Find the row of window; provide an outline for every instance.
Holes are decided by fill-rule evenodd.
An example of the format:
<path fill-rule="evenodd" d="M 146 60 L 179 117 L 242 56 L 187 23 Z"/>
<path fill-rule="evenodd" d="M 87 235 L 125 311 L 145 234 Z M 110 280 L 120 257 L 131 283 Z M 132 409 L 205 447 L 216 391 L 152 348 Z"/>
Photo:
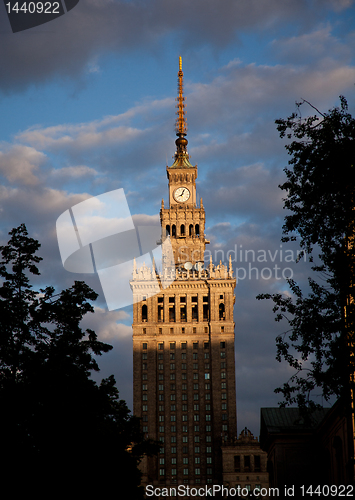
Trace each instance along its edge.
<path fill-rule="evenodd" d="M 160 457 L 162 458 L 159 458 L 159 465 L 165 465 L 166 461 L 164 457 Z M 183 465 L 188 465 L 189 463 L 189 457 L 183 457 Z M 202 462 L 201 461 L 200 457 L 195 457 L 194 459 L 194 463 L 196 464 L 200 464 Z M 212 464 L 212 457 L 206 457 L 206 463 L 208 464 Z M 173 457 L 172 459 L 171 457 L 171 464 L 174 465 L 177 463 L 177 458 Z"/>
<path fill-rule="evenodd" d="M 168 306 L 168 322 L 176 322 L 176 313 L 175 304 L 173 304 Z M 192 321 L 199 321 L 199 313 L 198 304 L 191 304 L 191 317 Z M 187 322 L 187 306 L 183 304 L 182 306 L 180 303 L 179 310 L 180 311 L 179 320 L 181 322 Z M 202 321 L 209 321 L 210 317 L 209 310 L 209 303 L 203 303 L 202 312 Z M 147 304 L 143 304 L 141 310 L 142 322 L 148 322 L 148 308 Z M 225 307 L 223 303 L 220 303 L 218 309 L 218 317 L 220 321 L 225 320 Z M 164 309 L 163 305 L 158 305 L 158 322 L 164 322 Z"/>
<path fill-rule="evenodd" d="M 260 472 L 261 470 L 261 456 L 259 455 L 254 455 L 252 460 L 250 455 L 245 455 L 243 456 L 237 455 L 235 456 L 234 457 L 234 471 L 237 472 Z"/>
<path fill-rule="evenodd" d="M 142 405 L 142 409 L 143 413 L 148 411 L 148 407 L 147 403 Z M 174 404 L 170 406 L 170 411 L 175 413 L 176 409 L 176 405 Z M 221 405 L 221 409 L 223 410 L 227 410 L 227 403 L 222 403 Z M 206 403 L 205 408 L 206 411 L 211 411 L 211 405 Z M 159 405 L 158 410 L 160 412 L 164 412 L 164 405 Z M 199 410 L 200 405 L 195 403 L 194 408 L 195 411 Z M 182 411 L 188 411 L 186 403 L 185 405 L 182 405 Z"/>
<path fill-rule="evenodd" d="M 169 342 L 169 346 L 170 350 L 175 350 L 176 348 L 176 342 Z M 196 350 L 199 348 L 199 342 L 195 340 L 192 344 L 193 349 Z M 187 348 L 187 342 L 181 342 L 180 346 L 182 350 L 186 350 Z M 163 350 L 164 348 L 164 342 L 159 342 L 158 345 L 158 350 Z M 220 341 L 220 347 L 221 349 L 225 349 L 226 345 L 226 341 Z M 142 343 L 142 348 L 143 350 L 147 350 L 148 346 L 149 345 L 145 342 Z M 203 344 L 204 349 L 209 349 L 209 342 L 204 342 L 204 346 Z"/>
<path fill-rule="evenodd" d="M 161 476 L 165 476 L 166 474 L 165 468 L 160 468 L 159 471 L 159 475 Z M 206 471 L 207 475 L 212 475 L 213 471 L 211 467 L 207 467 Z M 201 469 L 199 468 L 195 468 L 194 471 L 195 475 L 200 475 L 201 473 Z M 190 474 L 188 468 L 184 468 L 183 471 L 183 475 L 189 476 L 188 475 Z M 177 475 L 177 470 L 176 468 L 172 468 L 171 470 L 171 474 L 172 476 Z"/>
<path fill-rule="evenodd" d="M 179 234 L 177 234 L 177 227 L 179 228 L 176 224 L 172 224 L 171 227 L 168 223 L 165 227 L 167 237 L 169 235 L 173 236 L 171 237 L 182 236 L 187 236 L 186 231 L 187 233 L 187 226 L 185 230 L 185 224 L 181 224 L 180 226 L 180 230 Z M 199 224 L 189 224 L 188 227 L 188 236 L 192 237 L 194 236 L 199 237 L 200 233 L 200 228 Z"/>
<path fill-rule="evenodd" d="M 158 427 L 158 432 L 162 434 L 165 433 L 165 426 L 162 425 Z M 228 429 L 228 424 L 222 424 L 222 431 L 227 433 Z M 188 426 L 183 424 L 182 428 L 182 432 L 184 433 L 188 433 Z M 173 435 L 171 437 L 171 443 L 176 443 L 177 441 L 177 437 Z M 210 435 L 206 435 L 206 442 L 212 442 L 212 436 Z M 148 433 L 148 426 L 144 425 L 143 426 L 143 431 L 144 433 Z M 171 426 L 171 428 L 170 432 L 176 432 L 176 427 L 177 426 Z M 195 442 L 199 442 L 200 440 L 199 436 L 195 436 Z M 198 428 L 196 427 L 195 431 L 199 433 L 199 425 Z M 196 446 L 195 448 L 195 453 L 199 453 L 201 451 L 196 451 Z M 175 430 L 172 430 L 173 427 Z"/>

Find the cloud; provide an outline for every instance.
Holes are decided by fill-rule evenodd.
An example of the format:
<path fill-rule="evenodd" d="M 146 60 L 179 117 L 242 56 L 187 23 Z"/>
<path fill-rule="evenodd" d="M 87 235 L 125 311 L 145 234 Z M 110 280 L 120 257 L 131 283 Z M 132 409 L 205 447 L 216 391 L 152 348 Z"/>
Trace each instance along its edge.
<path fill-rule="evenodd" d="M 133 1 L 87 0 L 79 3 L 71 12 L 46 25 L 14 35 L 10 31 L 9 21 L 5 15 L 0 16 L 0 31 L 2 39 L 0 57 L 0 66 L 6 69 L 1 78 L 0 87 L 3 91 L 10 92 L 21 90 L 32 84 L 43 83 L 54 77 L 83 79 L 94 70 L 96 72 L 103 54 L 108 53 L 127 54 L 138 49 L 142 52 L 152 51 L 169 38 L 178 38 L 178 48 L 187 53 L 191 47 L 197 48 L 205 45 L 216 48 L 220 48 L 237 41 L 239 34 L 254 28 L 263 29 L 271 29 L 291 21 L 305 26 L 316 19 L 320 23 L 330 10 L 338 11 L 351 7 L 351 0 L 317 0 L 311 3 L 304 0 L 296 2 L 286 2 L 282 0 L 226 0 L 222 3 L 216 0 L 153 0 L 148 3 L 142 0 Z"/>
<path fill-rule="evenodd" d="M 4 151 L 0 151 L 0 172 L 4 175 L 6 179 L 12 183 L 18 182 L 16 183 L 27 185 L 35 185 L 39 183 L 39 180 L 35 173 L 38 171 L 40 166 L 43 165 L 46 160 L 46 155 L 43 153 L 38 151 L 31 147 L 28 147 L 20 144 L 16 144 L 12 146 L 5 146 Z"/>

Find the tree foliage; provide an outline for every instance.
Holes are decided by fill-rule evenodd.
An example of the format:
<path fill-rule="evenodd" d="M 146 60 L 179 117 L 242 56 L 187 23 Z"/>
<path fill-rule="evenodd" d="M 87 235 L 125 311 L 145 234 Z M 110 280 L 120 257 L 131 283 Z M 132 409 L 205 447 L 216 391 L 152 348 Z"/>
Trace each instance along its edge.
<path fill-rule="evenodd" d="M 301 406 L 312 405 L 310 394 L 319 388 L 327 401 L 331 395 L 341 396 L 348 391 L 350 374 L 354 369 L 351 362 L 353 348 L 352 339 L 354 329 L 353 316 L 354 240 L 355 120 L 348 111 L 347 100 L 341 96 L 340 105 L 323 114 L 311 105 L 314 114 L 302 119 L 301 108 L 307 101 L 297 102 L 297 111 L 286 119 L 275 120 L 281 138 L 286 137 L 290 142 L 285 146 L 291 157 L 289 161 L 290 168 L 283 169 L 288 180 L 278 187 L 287 192 L 283 207 L 289 211 L 284 220 L 282 242 L 299 241 L 302 255 L 307 254 L 313 265 L 314 276 L 309 278 L 309 291 L 306 295 L 294 280 L 288 280 L 292 297 L 280 293 L 258 295 L 258 299 L 272 299 L 274 303 L 275 321 L 285 320 L 290 328 L 276 339 L 278 361 L 284 359 L 296 370 L 290 380 L 275 391 L 284 395 L 283 405 L 295 403 Z M 314 252 L 318 253 L 317 264 L 313 259 Z"/>
<path fill-rule="evenodd" d="M 81 493 L 94 492 L 96 487 L 102 493 L 121 483 L 126 485 L 129 498 L 143 498 L 139 485 L 140 473 L 137 466 L 143 453 L 156 451 L 151 444 L 143 439 L 138 419 L 132 416 L 125 402 L 120 400 L 113 376 L 103 380 L 98 386 L 89 375 L 99 369 L 95 356 L 108 352 L 113 347 L 98 340 L 94 331 L 81 329 L 80 322 L 85 314 L 94 310 L 91 304 L 98 295 L 83 282 L 76 282 L 72 287 L 57 294 L 51 286 L 35 291 L 30 281 L 30 275 L 39 275 L 37 264 L 42 260 L 36 254 L 40 244 L 29 236 L 23 224 L 9 233 L 11 237 L 7 245 L 1 247 L 0 277 L 2 281 L 0 289 L 0 438 L 2 455 L 7 461 L 2 470 L 2 479 L 18 477 L 25 483 L 27 494 L 30 481 L 36 492 L 55 486 L 56 492 L 60 486 Z"/>

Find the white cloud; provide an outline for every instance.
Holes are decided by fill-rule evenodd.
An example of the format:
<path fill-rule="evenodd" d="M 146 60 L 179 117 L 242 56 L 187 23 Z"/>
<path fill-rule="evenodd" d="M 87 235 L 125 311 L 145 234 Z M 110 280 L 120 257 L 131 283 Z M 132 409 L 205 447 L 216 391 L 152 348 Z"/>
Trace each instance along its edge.
<path fill-rule="evenodd" d="M 4 151 L 0 151 L 0 171 L 11 183 L 18 182 L 19 184 L 30 185 L 34 185 L 38 184 L 39 180 L 35 173 L 37 173 L 40 167 L 46 160 L 46 155 L 43 153 L 38 151 L 32 147 L 25 146 L 20 144 L 16 144 L 12 146 L 5 146 Z"/>

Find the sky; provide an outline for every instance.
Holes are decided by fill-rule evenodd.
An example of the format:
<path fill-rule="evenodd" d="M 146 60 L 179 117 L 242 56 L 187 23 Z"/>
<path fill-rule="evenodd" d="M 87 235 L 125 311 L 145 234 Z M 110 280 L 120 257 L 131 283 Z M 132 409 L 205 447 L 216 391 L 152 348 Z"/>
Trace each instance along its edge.
<path fill-rule="evenodd" d="M 285 278 L 291 276 L 304 287 L 311 269 L 308 262 L 295 263 L 297 247 L 281 243 L 284 193 L 277 186 L 284 182 L 289 157 L 274 121 L 289 116 L 296 110 L 296 103 L 304 99 L 323 112 L 339 104 L 339 95 L 346 95 L 351 113 L 355 112 L 355 1 L 347 0 L 156 0 L 149 1 L 81 0 L 76 7 L 54 21 L 17 33 L 12 33 L 4 3 L 0 7 L 0 244 L 6 243 L 10 229 L 25 223 L 31 236 L 41 241 L 41 274 L 35 285 L 52 285 L 58 290 L 71 286 L 75 280 L 84 280 L 99 294 L 94 313 L 84 318 L 83 327 L 93 328 L 101 339 L 113 345 L 114 349 L 99 359 L 100 371 L 97 380 L 114 373 L 121 396 L 132 410 L 132 307 L 108 311 L 97 275 L 68 272 L 63 268 L 56 235 L 56 221 L 61 214 L 81 201 L 123 187 L 133 220 L 156 224 L 162 198 L 168 202 L 166 164 L 171 165 L 174 153 L 178 58 L 182 55 L 190 161 L 198 166 L 197 192 L 206 209 L 206 235 L 211 242 L 208 248 L 216 265 L 230 253 L 238 279 L 235 308 L 235 337 L 238 435 L 245 426 L 258 436 L 260 407 L 276 406 L 282 397 L 273 392 L 293 374 L 286 364 L 276 361 L 275 337 L 287 329 L 287 325 L 275 322 L 270 301 L 256 301 L 258 293 L 288 292 Z M 315 111 L 304 104 L 301 109 L 305 117 Z M 317 402 L 325 403 L 316 393 Z"/>

